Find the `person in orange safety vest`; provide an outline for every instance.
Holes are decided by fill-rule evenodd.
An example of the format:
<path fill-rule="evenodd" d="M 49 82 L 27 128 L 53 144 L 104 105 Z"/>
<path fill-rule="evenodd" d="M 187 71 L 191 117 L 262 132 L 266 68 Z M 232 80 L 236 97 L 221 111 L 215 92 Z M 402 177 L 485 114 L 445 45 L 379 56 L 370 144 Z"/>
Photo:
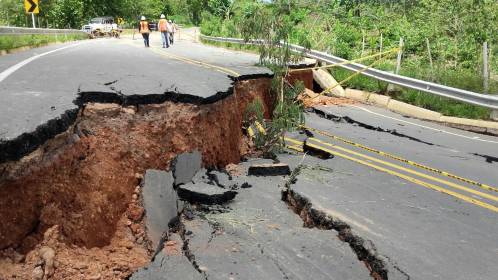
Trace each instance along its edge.
<path fill-rule="evenodd" d="M 142 35 L 144 40 L 145 47 L 149 47 L 150 46 L 149 41 L 150 30 L 148 21 L 146 20 L 145 16 L 142 16 L 139 25 L 139 31 Z"/>
<path fill-rule="evenodd" d="M 168 22 L 164 14 L 163 14 L 159 17 L 161 18 L 158 23 L 158 28 L 161 34 L 162 40 L 163 48 L 169 48 L 170 46 L 169 30 L 168 26 Z"/>

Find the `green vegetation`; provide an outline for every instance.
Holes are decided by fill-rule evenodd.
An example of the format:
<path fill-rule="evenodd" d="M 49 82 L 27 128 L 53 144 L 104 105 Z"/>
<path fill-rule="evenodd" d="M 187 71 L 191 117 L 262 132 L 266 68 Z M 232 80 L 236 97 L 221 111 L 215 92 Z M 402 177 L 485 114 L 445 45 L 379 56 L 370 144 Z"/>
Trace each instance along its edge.
<path fill-rule="evenodd" d="M 58 34 L 57 36 L 53 35 L 32 35 L 0 36 L 0 50 L 10 50 L 26 46 L 37 47 L 46 45 L 50 43 L 61 42 L 73 41 L 87 39 L 89 35 L 83 34 L 68 34 L 66 35 L 62 34 Z"/>
<path fill-rule="evenodd" d="M 37 22 L 41 27 L 58 28 L 70 28 L 79 29 L 92 18 L 102 16 L 112 16 L 116 18 L 123 18 L 125 21 L 125 28 L 134 27 L 142 15 L 152 20 L 159 19 L 160 14 L 164 14 L 178 23 L 184 25 L 198 25 L 202 20 L 204 13 L 219 15 L 226 12 L 224 7 L 229 5 L 230 1 L 226 0 L 112 0 L 105 1 L 91 0 L 44 0 L 40 2 L 40 13 L 37 18 Z M 31 27 L 31 17 L 25 14 L 23 1 L 19 0 L 0 0 L 0 25 L 6 25 L 24 27 Z"/>
<path fill-rule="evenodd" d="M 289 64 L 300 59 L 300 55 L 291 52 L 288 47 L 290 40 L 290 35 L 294 30 L 295 26 L 291 18 L 291 14 L 294 7 L 283 0 L 278 0 L 273 3 L 273 9 L 268 9 L 260 3 L 254 2 L 246 8 L 244 15 L 238 22 L 238 29 L 243 37 L 247 39 L 252 38 L 261 38 L 269 43 L 257 46 L 260 56 L 260 63 L 267 66 L 273 71 L 274 75 L 272 82 L 272 91 L 275 95 L 274 98 L 276 102 L 271 121 L 261 119 L 262 114 L 257 111 L 261 106 L 255 104 L 248 107 L 248 115 L 256 118 L 262 124 L 265 129 L 266 133 L 257 135 L 255 141 L 256 146 L 261 150 L 265 156 L 271 156 L 281 148 L 282 141 L 281 139 L 285 131 L 291 131 L 298 128 L 304 121 L 303 107 L 302 103 L 297 100 L 297 97 L 304 89 L 303 83 L 298 83 L 293 85 L 288 83 L 286 78 L 289 72 Z M 232 10 L 232 5 L 230 9 L 219 14 L 228 18 Z"/>
<path fill-rule="evenodd" d="M 401 74 L 408 76 L 477 92 L 485 92 L 483 85 L 483 61 L 482 44 L 487 41 L 490 47 L 490 70 L 489 93 L 498 93 L 498 1 L 494 0 L 323 0 L 163 0 L 115 0 L 107 1 L 85 0 L 43 0 L 39 20 L 42 27 L 79 28 L 91 18 L 98 16 L 111 16 L 125 18 L 125 28 L 133 28 L 141 14 L 154 20 L 162 13 L 184 25 L 200 25 L 204 35 L 268 39 L 272 44 L 262 48 L 234 46 L 235 48 L 261 52 L 263 62 L 282 66 L 280 62 L 295 59 L 284 49 L 274 48 L 279 40 L 294 43 L 333 54 L 348 59 L 354 59 L 390 49 L 397 47 L 401 36 L 405 42 Z M 475 118 L 487 118 L 488 110 L 401 88 L 399 92 L 389 93 L 395 98 L 450 115 Z M 24 14 L 22 0 L 0 0 L 0 25 L 31 26 L 30 18 Z M 347 82 L 346 86 L 387 94 L 387 85 L 364 77 L 357 77 Z M 388 71 L 395 71 L 395 57 L 391 56 L 375 67 Z M 332 69 L 333 74 L 340 80 L 352 74 L 340 69 Z M 373 62 L 368 60 L 363 64 L 369 64 Z"/>
<path fill-rule="evenodd" d="M 484 92 L 482 72 L 483 67 L 482 46 L 485 41 L 491 46 L 489 93 L 498 93 L 498 2 L 493 0 L 407 0 L 403 1 L 385 0 L 329 0 L 321 1 L 289 0 L 285 2 L 292 7 L 287 19 L 293 26 L 292 30 L 286 30 L 289 42 L 303 45 L 348 59 L 354 59 L 380 52 L 381 46 L 383 51 L 398 47 L 400 37 L 404 38 L 405 44 L 402 65 L 400 74 L 407 76 L 482 93 Z M 202 33 L 206 35 L 247 38 L 246 30 L 257 29 L 257 26 L 245 24 L 244 20 L 257 6 L 264 10 L 259 15 L 262 22 L 279 12 L 279 1 L 274 1 L 236 0 L 231 2 L 229 15 L 221 15 L 205 13 L 201 25 Z M 390 93 L 394 98 L 449 115 L 472 118 L 489 118 L 489 110 L 411 90 L 398 89 L 398 92 Z M 347 82 L 345 86 L 387 94 L 387 84 L 364 77 L 358 76 Z M 395 71 L 395 56 L 391 56 L 375 67 L 388 71 Z M 341 69 L 331 70 L 339 81 L 353 74 Z M 260 32 L 258 37 L 265 39 L 265 34 Z M 366 60 L 364 64 L 371 64 L 373 60 Z M 277 24 L 290 25 L 285 21 Z"/>

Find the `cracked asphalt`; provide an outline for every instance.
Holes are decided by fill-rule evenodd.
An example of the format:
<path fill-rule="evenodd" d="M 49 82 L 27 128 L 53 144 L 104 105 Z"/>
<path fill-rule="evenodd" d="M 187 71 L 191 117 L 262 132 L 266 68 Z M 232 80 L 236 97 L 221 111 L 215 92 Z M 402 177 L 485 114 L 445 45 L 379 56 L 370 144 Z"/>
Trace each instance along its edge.
<path fill-rule="evenodd" d="M 363 240 L 362 246 L 384 263 L 388 279 L 495 279 L 498 274 L 498 212 L 492 210 L 498 206 L 498 192 L 492 190 L 498 186 L 498 138 L 467 132 L 401 116 L 379 108 L 365 105 L 321 107 L 314 113 L 307 113 L 307 126 L 338 137 L 332 138 L 311 130 L 310 136 L 290 135 L 336 153 L 333 159 L 321 160 L 309 155 L 295 154 L 279 154 L 279 160 L 296 168 L 300 162 L 310 167 L 297 175 L 296 181 L 288 187 L 307 202 L 310 209 L 347 225 L 355 235 Z M 171 50 L 158 49 L 159 41 L 153 41 L 154 49 L 143 49 L 141 40 L 107 39 L 45 47 L 0 58 L 0 74 L 32 56 L 69 46 L 65 49 L 45 55 L 16 70 L 0 81 L 0 144 L 8 143 L 34 133 L 49 122 L 63 118 L 66 113 L 79 109 L 78 99 L 86 94 L 99 102 L 119 97 L 121 101 L 168 96 L 173 100 L 188 102 L 214 102 L 230 92 L 234 78 L 227 72 L 234 71 L 247 76 L 270 75 L 269 69 L 253 66 L 259 60 L 256 55 L 205 46 L 188 40 L 179 40 Z M 337 232 L 303 227 L 303 221 L 279 197 L 285 182 L 284 178 L 243 178 L 251 181 L 253 188 L 241 191 L 229 207 L 215 214 L 195 213 L 195 219 L 184 223 L 189 235 L 189 252 L 195 256 L 196 271 L 184 257 L 159 256 L 154 269 L 146 272 L 146 279 L 162 279 L 159 274 L 169 267 L 177 275 L 188 274 L 185 279 L 198 279 L 197 270 L 202 270 L 206 279 L 370 279 L 368 269 L 357 257 L 351 248 L 337 237 Z M 185 57 L 220 66 L 215 68 L 188 61 Z M 410 160 L 403 163 L 399 158 Z"/>
<path fill-rule="evenodd" d="M 212 103 L 231 94 L 235 77 L 234 70 L 243 78 L 271 75 L 271 71 L 266 68 L 253 66 L 259 61 L 258 55 L 229 51 L 219 48 L 204 46 L 189 39 L 178 40 L 171 49 L 162 49 L 156 33 L 152 37 L 152 48 L 144 49 L 142 41 L 129 38 L 117 39 L 99 39 L 34 49 L 29 51 L 0 57 L 0 95 L 2 99 L 0 106 L 0 145 L 28 146 L 35 142 L 42 142 L 48 139 L 37 139 L 46 135 L 56 134 L 63 131 L 50 132 L 42 131 L 51 122 L 57 122 L 57 126 L 64 128 L 73 120 L 80 105 L 79 98 L 84 102 L 93 101 L 107 102 L 112 99 L 127 103 L 159 103 L 167 100 L 194 103 Z M 197 64 L 189 59 L 215 63 L 218 68 Z M 19 67 L 15 67 L 39 54 L 47 54 Z M 31 143 L 12 143 L 18 141 Z"/>
<path fill-rule="evenodd" d="M 441 126 L 433 123 L 404 117 L 377 107 L 359 104 L 346 106 L 318 107 L 317 113 L 307 113 L 305 125 L 319 130 L 310 131 L 315 139 L 308 142 L 337 153 L 334 159 L 321 160 L 311 156 L 306 157 L 303 164 L 311 167 L 297 176 L 295 184 L 291 185 L 291 190 L 308 200 L 312 208 L 350 226 L 354 234 L 372 242 L 374 246 L 371 250 L 384 262 L 388 272 L 388 279 L 495 279 L 498 272 L 495 262 L 498 255 L 498 193 L 496 189 L 498 181 L 497 165 L 474 153 L 482 153 L 492 157 L 498 155 L 498 137 L 487 136 Z M 419 167 L 429 167 L 483 184 L 479 186 Z M 302 155 L 282 155 L 278 158 L 283 162 L 289 162 L 295 167 L 302 159 Z M 410 160 L 409 163 L 393 159 L 386 154 Z M 303 135 L 288 135 L 296 139 L 310 139 Z M 371 150 L 387 153 L 380 154 Z M 485 186 L 493 187 L 492 191 Z M 369 147 L 370 151 L 361 147 Z"/>

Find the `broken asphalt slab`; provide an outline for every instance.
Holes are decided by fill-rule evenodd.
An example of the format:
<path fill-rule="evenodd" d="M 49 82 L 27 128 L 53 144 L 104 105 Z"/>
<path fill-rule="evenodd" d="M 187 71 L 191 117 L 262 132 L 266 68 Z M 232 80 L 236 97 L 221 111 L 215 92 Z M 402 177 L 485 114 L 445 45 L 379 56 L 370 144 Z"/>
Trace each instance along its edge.
<path fill-rule="evenodd" d="M 224 204 L 234 199 L 238 193 L 232 190 L 228 190 L 220 187 L 202 182 L 198 183 L 189 183 L 181 185 L 177 188 L 178 195 L 181 199 L 189 202 L 193 204 L 203 204 L 207 205 Z"/>
<path fill-rule="evenodd" d="M 147 266 L 138 270 L 128 279 L 133 280 L 168 280 L 172 279 L 193 280 L 201 280 L 205 278 L 195 267 L 185 254 L 184 247 L 185 247 L 181 238 L 178 234 L 173 233 L 169 235 L 170 239 L 166 242 L 166 246 L 157 254 L 152 262 Z"/>
<path fill-rule="evenodd" d="M 336 232 L 305 228 L 299 216 L 292 212 L 284 202 L 280 200 L 281 194 L 279 187 L 285 184 L 287 177 L 278 176 L 272 177 L 234 176 L 234 182 L 247 182 L 252 188 L 240 190 L 239 194 L 224 211 L 194 211 L 194 219 L 181 219 L 189 235 L 185 235 L 189 250 L 197 266 L 205 275 L 207 279 L 356 279 L 371 279 L 367 268 L 356 256 L 347 244 L 339 240 Z M 251 165 L 250 161 L 243 164 L 245 173 Z"/>
<path fill-rule="evenodd" d="M 178 205 L 178 196 L 173 186 L 174 180 L 171 172 L 168 172 L 156 170 L 147 170 L 144 177 L 142 190 L 143 204 L 146 216 L 145 221 L 147 235 L 152 244 L 152 248 L 155 250 L 161 245 L 163 236 L 168 230 L 170 225 L 174 224 L 178 217 L 179 210 Z"/>
<path fill-rule="evenodd" d="M 283 163 L 277 163 L 275 164 L 260 164 L 252 165 L 249 167 L 248 174 L 250 176 L 283 176 L 290 175 L 291 171 L 288 165 Z"/>
<path fill-rule="evenodd" d="M 175 179 L 174 183 L 176 187 L 177 186 L 184 184 L 190 183 L 194 177 L 198 172 L 201 168 L 202 162 L 202 154 L 198 151 L 194 151 L 189 153 L 183 153 L 179 155 L 173 160 L 172 165 L 173 175 Z"/>
<path fill-rule="evenodd" d="M 188 258 L 182 255 L 176 256 L 170 256 L 166 255 L 161 251 L 155 258 L 155 260 L 145 268 L 140 269 L 140 270 L 132 275 L 129 279 L 132 280 L 172 280 L 176 279 L 180 280 L 200 280 L 205 279 L 192 265 L 189 261 Z"/>
<path fill-rule="evenodd" d="M 309 167 L 295 177 L 295 183 L 290 185 L 291 198 L 305 206 L 300 208 L 301 215 L 314 224 L 350 231 L 349 240 L 352 246 L 360 246 L 384 263 L 388 279 L 441 279 L 475 279 L 484 280 L 494 279 L 498 273 L 498 269 L 492 264 L 496 253 L 498 225 L 495 213 L 468 203 L 458 201 L 438 192 L 432 191 L 381 172 L 374 171 L 368 168 L 340 158 L 329 161 L 323 161 L 315 158 L 289 155 L 280 155 L 279 160 L 295 166 L 302 162 Z"/>
<path fill-rule="evenodd" d="M 482 135 L 441 126 L 429 122 L 405 118 L 383 109 L 362 105 L 366 109 L 374 113 L 350 106 L 319 107 L 325 112 L 342 117 L 347 116 L 353 119 L 358 120 L 373 128 L 369 129 L 343 121 L 336 122 L 322 117 L 314 113 L 306 113 L 306 126 L 321 130 L 329 134 L 387 153 L 460 176 L 494 186 L 498 180 L 498 173 L 494 171 L 494 165 L 487 163 L 485 159 L 474 153 L 493 156 L 492 152 L 498 149 L 498 138 Z M 325 136 L 313 131 L 314 137 L 320 140 L 365 154 L 365 150 L 338 140 Z M 413 138 L 403 137 L 376 130 L 380 126 L 382 130 L 396 131 L 396 134 L 403 134 Z M 413 140 L 411 139 L 419 139 L 432 145 Z M 380 116 L 375 114 L 386 115 L 386 117 Z M 403 123 L 404 119 L 410 123 Z"/>

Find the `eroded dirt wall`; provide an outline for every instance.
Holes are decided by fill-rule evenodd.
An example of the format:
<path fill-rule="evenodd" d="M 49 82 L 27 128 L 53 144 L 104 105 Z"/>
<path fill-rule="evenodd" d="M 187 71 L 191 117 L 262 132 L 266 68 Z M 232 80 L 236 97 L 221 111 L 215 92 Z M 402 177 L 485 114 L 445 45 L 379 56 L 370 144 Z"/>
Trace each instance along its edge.
<path fill-rule="evenodd" d="M 262 98 L 268 106 L 271 102 L 269 77 L 238 82 L 235 87 L 234 94 L 213 104 L 200 106 L 168 102 L 158 105 L 143 105 L 123 108 L 113 104 L 88 104 L 82 109 L 75 125 L 64 134 L 51 141 L 21 161 L 3 164 L 0 168 L 0 249 L 11 247 L 26 252 L 42 240 L 42 233 L 56 224 L 70 244 L 87 247 L 99 247 L 107 245 L 115 234 L 116 224 L 126 210 L 138 181 L 137 173 L 141 174 L 147 169 L 168 169 L 170 161 L 176 154 L 197 149 L 202 152 L 205 167 L 222 167 L 230 163 L 238 163 L 246 150 L 241 128 L 245 107 L 256 98 Z"/>

